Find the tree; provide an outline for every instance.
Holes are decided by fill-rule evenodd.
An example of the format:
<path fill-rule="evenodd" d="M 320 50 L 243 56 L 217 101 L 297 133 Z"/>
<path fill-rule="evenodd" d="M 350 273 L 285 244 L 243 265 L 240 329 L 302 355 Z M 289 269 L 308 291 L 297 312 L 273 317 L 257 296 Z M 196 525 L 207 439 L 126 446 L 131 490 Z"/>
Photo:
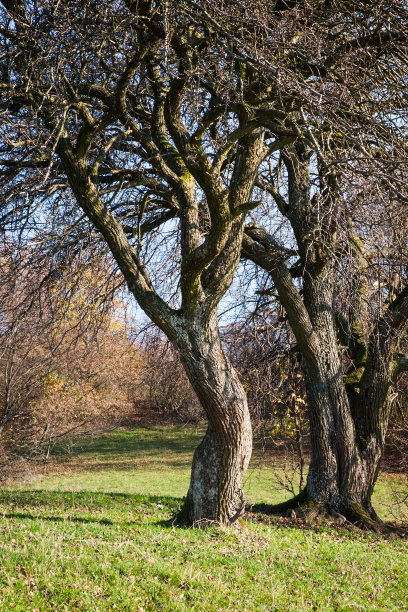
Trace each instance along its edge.
<path fill-rule="evenodd" d="M 129 2 L 130 13 L 123 3 L 68 2 L 56 3 L 44 1 L 37 5 L 4 2 L 2 38 L 3 103 L 2 128 L 2 225 L 23 240 L 38 240 L 60 257 L 101 241 L 111 254 L 135 299 L 154 323 L 165 333 L 177 350 L 188 377 L 209 419 L 208 431 L 195 453 L 186 507 L 191 523 L 215 520 L 226 524 L 238 518 L 241 480 L 251 456 L 252 436 L 245 392 L 222 347 L 217 324 L 217 305 L 229 286 L 239 261 L 246 212 L 258 204 L 250 199 L 258 168 L 273 144 L 267 146 L 261 118 L 256 114 L 263 95 L 257 93 L 253 104 L 228 105 L 228 86 L 219 76 L 228 66 L 228 80 L 237 89 L 251 84 L 251 75 L 245 76 L 240 66 L 230 65 L 228 51 L 211 47 L 206 28 L 180 16 L 174 7 L 170 15 L 167 3 Z M 159 275 L 153 286 L 151 259 L 160 254 L 167 228 L 167 240 L 174 240 L 174 255 L 168 269 L 167 285 L 174 288 L 167 302 L 159 293 Z M 287 138 L 287 129 L 280 133 L 278 127 L 271 139 Z M 154 233 L 159 226 L 160 239 Z"/>
<path fill-rule="evenodd" d="M 272 198 L 282 220 L 286 220 L 287 236 L 280 241 L 258 223 L 246 228 L 243 253 L 268 272 L 295 336 L 302 359 L 309 407 L 312 453 L 306 490 L 280 509 L 317 502 L 354 520 L 373 525 L 377 517 L 371 503 L 371 495 L 378 475 L 397 379 L 408 363 L 401 344 L 408 325 L 408 289 L 406 275 L 406 223 L 394 221 L 405 218 L 406 194 L 406 91 L 401 81 L 397 84 L 391 74 L 406 74 L 406 35 L 401 27 L 407 7 L 396 2 L 378 5 L 374 13 L 366 2 L 350 8 L 343 3 L 323 3 L 323 7 L 301 11 L 297 2 L 292 11 L 300 42 L 280 65 L 286 72 L 284 79 L 291 84 L 291 99 L 281 102 L 297 127 L 298 135 L 295 143 L 286 145 L 274 166 L 257 181 L 257 186 Z M 306 50 L 309 18 L 316 22 L 314 49 Z M 268 66 L 277 65 L 282 51 L 277 51 L 269 44 Z M 332 98 L 336 90 L 347 103 Z M 316 105 L 316 92 L 321 94 L 321 101 Z M 258 27 L 265 31 L 266 25 L 258 21 Z M 271 70 L 268 80 L 276 84 Z M 325 24 L 326 36 L 318 28 Z M 293 242 L 285 249 L 289 236 Z M 294 262 L 292 248 L 298 252 Z"/>
<path fill-rule="evenodd" d="M 399 342 L 407 327 L 407 290 L 403 289 L 395 298 L 387 285 L 381 290 L 373 291 L 374 283 L 371 276 L 371 290 L 365 273 L 357 275 L 354 268 L 354 280 L 357 284 L 355 299 L 340 303 L 335 299 L 339 289 L 342 260 L 335 251 L 341 246 L 338 223 L 330 246 L 326 236 L 323 242 L 315 237 L 311 245 L 309 241 L 311 226 L 305 222 L 297 224 L 303 210 L 311 213 L 313 205 L 308 176 L 309 161 L 290 174 L 290 214 L 296 229 L 299 252 L 300 284 L 296 285 L 284 257 L 277 252 L 277 245 L 269 234 L 260 228 L 249 228 L 244 245 L 244 253 L 264 268 L 271 277 L 297 341 L 297 346 L 302 355 L 308 399 L 311 433 L 312 457 L 306 490 L 301 499 L 316 500 L 354 519 L 361 519 L 363 511 L 376 518 L 371 503 L 371 495 L 377 477 L 383 451 L 387 426 L 394 394 L 393 386 L 398 376 L 405 368 L 405 359 L 399 353 Z M 380 294 L 381 304 L 372 318 L 368 316 L 366 299 L 377 299 Z M 299 198 L 299 183 L 297 177 L 303 177 L 303 199 Z M 293 153 L 286 160 L 288 165 L 300 159 Z M 361 251 L 356 247 L 355 257 L 360 264 Z M 358 244 L 359 237 L 352 235 L 353 240 Z"/>

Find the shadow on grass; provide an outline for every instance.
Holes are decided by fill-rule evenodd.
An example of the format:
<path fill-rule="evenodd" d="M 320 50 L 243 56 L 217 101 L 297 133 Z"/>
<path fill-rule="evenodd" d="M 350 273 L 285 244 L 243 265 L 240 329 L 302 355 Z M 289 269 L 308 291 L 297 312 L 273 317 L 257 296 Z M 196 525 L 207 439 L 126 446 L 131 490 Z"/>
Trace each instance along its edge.
<path fill-rule="evenodd" d="M 95 523 L 105 525 L 114 525 L 131 526 L 137 524 L 137 521 L 113 520 L 106 518 L 93 517 L 91 512 L 104 510 L 109 511 L 115 510 L 125 513 L 130 510 L 143 513 L 143 509 L 147 510 L 153 514 L 156 510 L 166 508 L 175 513 L 179 511 L 183 499 L 169 496 L 161 496 L 118 493 L 53 491 L 40 490 L 10 491 L 0 491 L 0 503 L 3 507 L 0 513 L 4 518 L 14 518 L 49 521 L 54 522 Z M 91 516 L 86 517 L 69 515 L 65 517 L 64 513 L 82 512 L 87 511 Z M 162 520 L 162 524 L 171 526 L 172 520 Z M 45 508 L 52 514 L 43 515 Z M 4 507 L 10 505 L 10 509 Z M 39 513 L 34 511 L 39 509 Z"/>
<path fill-rule="evenodd" d="M 37 520 L 54 522 L 61 523 L 68 522 L 79 523 L 83 523 L 87 524 L 94 523 L 105 525 L 114 526 L 119 524 L 122 525 L 131 526 L 136 524 L 136 521 L 125 521 L 115 522 L 108 519 L 87 518 L 81 517 L 71 517 L 67 518 L 56 516 L 47 516 L 37 515 L 28 513 L 12 512 L 14 513 L 3 513 L 3 518 L 13 518 L 33 520 Z"/>
<path fill-rule="evenodd" d="M 112 502 L 125 500 L 134 504 L 155 504 L 160 503 L 164 505 L 168 505 L 181 502 L 181 498 L 169 496 L 145 495 L 124 493 L 92 491 L 57 491 L 49 490 L 33 489 L 31 490 L 4 490 L 0 492 L 0 503 L 10 503 L 26 505 L 44 505 L 61 504 L 71 508 L 75 505 L 80 506 L 84 505 L 88 507 L 92 504 L 99 507 L 104 507 L 104 502 L 108 501 Z"/>

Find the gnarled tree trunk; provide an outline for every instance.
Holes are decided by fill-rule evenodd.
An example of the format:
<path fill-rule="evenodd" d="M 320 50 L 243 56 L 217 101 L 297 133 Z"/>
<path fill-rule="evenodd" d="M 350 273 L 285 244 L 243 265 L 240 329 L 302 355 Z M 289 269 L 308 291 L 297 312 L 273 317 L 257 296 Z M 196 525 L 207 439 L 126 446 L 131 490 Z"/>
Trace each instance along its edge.
<path fill-rule="evenodd" d="M 300 261 L 298 266 L 302 280 L 302 294 L 293 281 L 291 271 L 286 264 L 286 249 L 260 226 L 247 227 L 243 247 L 243 254 L 266 270 L 271 276 L 302 356 L 310 424 L 311 458 L 306 487 L 300 496 L 276 507 L 275 511 L 283 511 L 300 504 L 320 504 L 328 511 L 339 512 L 352 521 L 372 526 L 379 520 L 370 502 L 380 467 L 391 404 L 392 386 L 400 368 L 407 369 L 403 359 L 400 366 L 395 362 L 394 353 L 398 338 L 407 326 L 408 304 L 408 289 L 403 290 L 393 302 L 384 306 L 384 312 L 372 329 L 368 342 L 361 330 L 361 303 L 351 305 L 351 323 L 342 326 L 335 310 L 335 296 L 339 273 L 336 234 L 337 187 L 335 178 L 323 167 L 319 208 L 310 193 L 309 162 L 307 151 L 300 142 L 282 155 L 288 174 L 288 205 L 272 184 L 270 191 L 282 213 L 290 222 L 297 242 Z M 345 372 L 342 352 L 346 347 L 351 366 Z"/>
<path fill-rule="evenodd" d="M 248 466 L 252 450 L 252 433 L 246 395 L 238 376 L 222 349 L 217 324 L 210 324 L 203 332 L 203 326 L 197 326 L 177 341 L 180 357 L 190 381 L 208 417 L 208 430 L 194 454 L 191 477 L 186 506 L 189 521 L 194 525 L 206 524 L 212 521 L 228 525 L 238 517 L 242 506 L 242 478 Z"/>
<path fill-rule="evenodd" d="M 305 352 L 303 364 L 308 401 L 312 452 L 307 484 L 307 494 L 309 498 L 325 504 L 329 509 L 349 515 L 350 509 L 358 506 L 367 511 L 370 506 L 370 501 L 366 496 L 371 488 L 367 463 L 358 444 L 356 429 L 352 413 L 352 400 L 346 388 L 337 340 L 337 330 L 334 306 L 335 267 L 327 263 L 323 270 L 318 273 L 305 276 L 304 283 L 304 302 L 313 330 L 316 349 L 309 354 Z"/>

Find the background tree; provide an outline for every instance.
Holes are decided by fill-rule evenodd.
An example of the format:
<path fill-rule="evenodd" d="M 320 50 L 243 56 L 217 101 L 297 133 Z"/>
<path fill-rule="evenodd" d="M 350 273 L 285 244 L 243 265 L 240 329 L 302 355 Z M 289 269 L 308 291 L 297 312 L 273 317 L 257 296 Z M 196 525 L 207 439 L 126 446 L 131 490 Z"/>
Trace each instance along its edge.
<path fill-rule="evenodd" d="M 306 474 L 306 464 L 309 453 L 309 433 L 304 384 L 300 361 L 300 356 L 293 333 L 283 316 L 283 310 L 278 301 L 271 302 L 270 290 L 260 290 L 257 295 L 252 295 L 248 290 L 236 321 L 224 328 L 222 337 L 231 359 L 238 371 L 247 394 L 253 429 L 257 436 L 257 440 L 262 449 L 260 461 L 264 464 L 279 459 L 279 468 L 274 475 L 273 483 L 281 495 L 283 489 L 295 495 L 304 489 Z M 247 270 L 245 276 L 247 280 L 253 276 Z"/>
<path fill-rule="evenodd" d="M 205 419 L 205 414 L 186 376 L 177 354 L 172 346 L 159 330 L 153 328 L 150 324 L 141 336 L 138 332 L 135 340 L 142 351 L 143 358 L 141 363 L 136 390 L 136 397 L 139 404 L 138 412 L 143 414 L 145 410 L 151 413 L 162 416 L 170 420 L 179 420 L 183 422 L 199 422 Z"/>

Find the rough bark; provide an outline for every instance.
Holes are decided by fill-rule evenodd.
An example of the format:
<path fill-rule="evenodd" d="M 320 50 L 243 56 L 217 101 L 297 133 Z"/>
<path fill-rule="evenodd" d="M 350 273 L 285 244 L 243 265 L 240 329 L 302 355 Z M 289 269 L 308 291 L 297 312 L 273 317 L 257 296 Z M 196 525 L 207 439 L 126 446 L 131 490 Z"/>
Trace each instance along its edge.
<path fill-rule="evenodd" d="M 403 291 L 387 309 L 386 313 L 373 330 L 367 347 L 356 323 L 349 332 L 353 336 L 346 339 L 352 361 L 351 374 L 343 369 L 338 323 L 334 306 L 337 277 L 337 267 L 335 223 L 331 221 L 336 210 L 336 180 L 326 173 L 322 181 L 323 199 L 320 210 L 326 214 L 324 224 L 319 220 L 311 197 L 307 153 L 302 145 L 298 143 L 283 155 L 288 173 L 288 205 L 272 185 L 268 189 L 282 212 L 290 221 L 298 246 L 302 276 L 302 295 L 298 291 L 285 260 L 285 250 L 262 228 L 254 226 L 247 227 L 242 254 L 262 267 L 270 274 L 296 339 L 302 359 L 309 414 L 311 441 L 311 459 L 306 487 L 303 495 L 275 508 L 278 513 L 293 506 L 316 503 L 327 510 L 344 515 L 350 520 L 372 527 L 378 518 L 371 504 L 371 497 L 380 467 L 391 404 L 392 386 L 398 368 L 393 357 L 396 339 L 407 324 L 407 297 Z M 355 306 L 354 317 L 358 319 L 359 305 Z"/>
<path fill-rule="evenodd" d="M 180 352 L 181 357 L 189 379 L 199 398 L 208 418 L 208 429 L 202 441 L 194 453 L 190 485 L 187 497 L 187 506 L 190 522 L 195 525 L 214 521 L 224 524 L 230 524 L 240 513 L 239 501 L 242 496 L 242 478 L 248 466 L 252 450 L 252 430 L 246 396 L 237 374 L 222 350 L 217 330 L 210 338 L 200 342 L 201 355 L 193 349 L 198 337 L 192 339 L 191 348 Z"/>
<path fill-rule="evenodd" d="M 304 359 L 304 368 L 310 423 L 312 455 L 307 482 L 308 497 L 324 504 L 330 509 L 340 513 L 353 520 L 358 506 L 370 515 L 374 515 L 371 503 L 371 497 L 378 471 L 383 448 L 383 440 L 372 448 L 373 452 L 367 453 L 361 444 L 353 415 L 353 398 L 348 395 L 343 375 L 343 371 L 338 349 L 331 291 L 314 286 L 313 297 L 305 295 L 305 302 L 308 306 L 317 339 L 318 352 L 313 369 Z"/>
<path fill-rule="evenodd" d="M 189 521 L 197 526 L 213 521 L 229 525 L 233 519 L 239 517 L 242 478 L 248 466 L 252 450 L 252 433 L 246 395 L 236 372 L 223 351 L 216 325 L 212 324 L 204 334 L 200 327 L 188 331 L 186 337 L 177 341 L 181 359 L 189 379 L 208 417 L 208 430 L 194 454 L 191 477 L 186 506 Z"/>

